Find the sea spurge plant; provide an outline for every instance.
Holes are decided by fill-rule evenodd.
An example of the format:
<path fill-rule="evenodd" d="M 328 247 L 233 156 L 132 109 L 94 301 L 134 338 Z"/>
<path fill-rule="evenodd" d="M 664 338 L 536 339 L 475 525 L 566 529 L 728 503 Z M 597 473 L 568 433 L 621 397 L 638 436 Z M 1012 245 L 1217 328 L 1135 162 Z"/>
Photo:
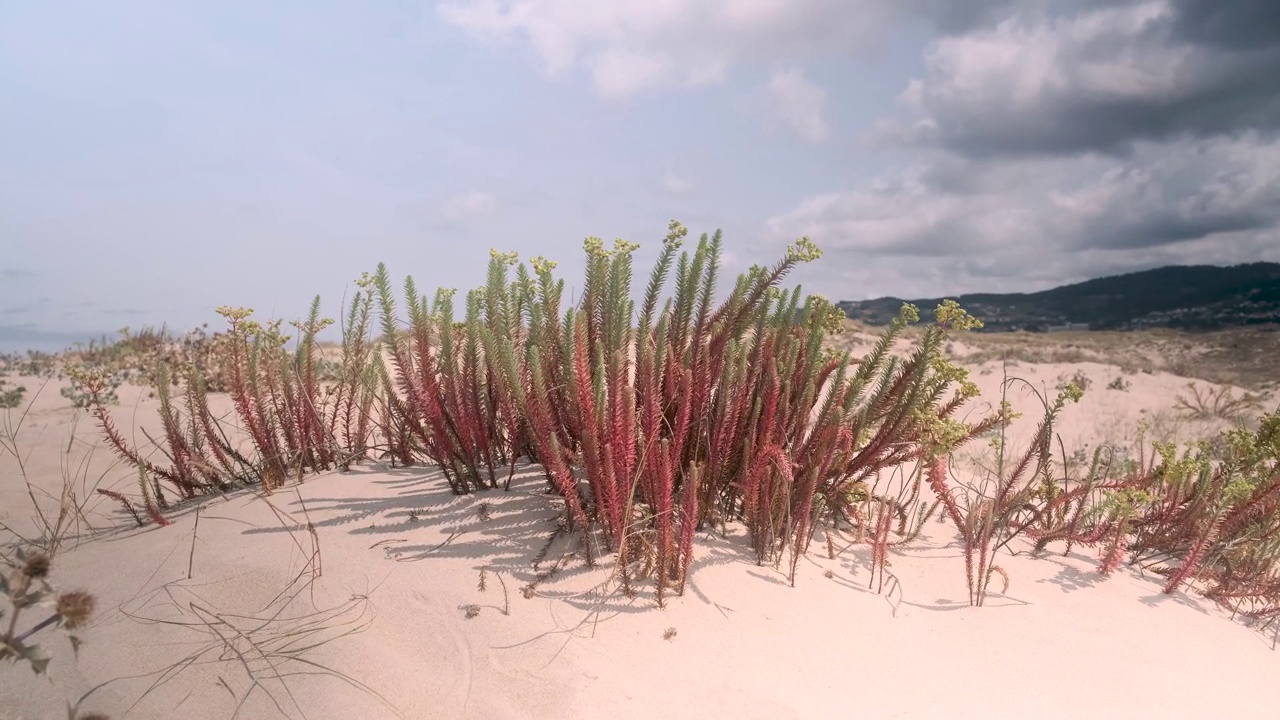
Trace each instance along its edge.
<path fill-rule="evenodd" d="M 342 359 L 331 376 L 320 373 L 317 335 L 327 327 L 316 302 L 291 339 L 277 322 L 258 323 L 249 309 L 225 307 L 224 377 L 251 452 L 237 455 L 209 413 L 195 373 L 184 396 L 187 418 L 179 413 L 177 395 L 162 402 L 172 469 L 154 467 L 135 453 L 130 458 L 151 477 L 174 478 L 192 494 L 230 487 L 249 468 L 268 493 L 289 478 L 344 465 L 375 448 L 391 462 L 436 464 L 454 493 L 505 488 L 519 456 L 540 462 L 550 487 L 563 498 L 567 526 L 581 532 L 589 558 L 597 546 L 616 553 L 624 587 L 649 576 L 659 602 L 684 588 L 697 529 L 736 518 L 747 524 L 759 561 L 778 563 L 789 554 L 791 576 L 819 524 L 852 524 L 873 542 L 883 570 L 891 525 L 910 535 L 902 509 L 873 490 L 880 473 L 906 463 L 940 457 L 998 420 L 963 423 L 952 416 L 976 388 L 940 353 L 946 335 L 979 326 L 957 305 L 944 303 L 912 353 L 902 359 L 891 354 L 894 341 L 919 313 L 908 305 L 861 362 L 823 344 L 844 320 L 832 302 L 781 284 L 793 269 L 822 255 L 808 238 L 797 239 L 772 266 L 756 266 L 721 286 L 723 239 L 719 231 L 689 244 L 685 226 L 671 222 L 637 306 L 632 294 L 636 243 L 585 239 L 585 278 L 577 304 L 567 308 L 553 261 L 492 251 L 485 285 L 457 296 L 450 289 L 424 296 L 409 277 L 396 289 L 385 266 L 361 277 L 344 317 Z M 378 322 L 380 343 L 370 339 Z"/>
<path fill-rule="evenodd" d="M 320 316 L 320 300 L 316 298 L 306 319 L 290 323 L 298 333 L 290 339 L 279 320 L 260 323 L 252 319 L 252 309 L 223 306 L 217 311 L 226 318 L 230 329 L 219 340 L 215 371 L 224 382 L 234 406 L 238 428 L 211 412 L 208 403 L 207 358 L 186 358 L 180 368 L 163 362 L 156 370 L 156 394 L 163 433 L 145 452 L 129 444 L 115 426 L 103 397 L 106 381 L 98 374 L 77 374 L 76 381 L 86 389 L 89 407 L 109 445 L 138 472 L 143 514 L 121 492 L 98 490 L 121 503 L 140 524 L 144 516 L 161 525 L 168 524 L 161 513 L 169 507 L 168 493 L 182 500 L 213 492 L 222 492 L 257 483 L 267 494 L 287 481 L 347 463 L 366 448 L 375 379 L 368 370 L 372 347 L 367 337 L 371 299 L 361 285 L 348 313 L 349 327 L 344 330 L 343 362 L 335 380 L 324 380 L 317 335 L 333 322 Z M 251 449 L 242 449 L 236 438 L 246 435 Z M 341 441 L 337 431 L 341 420 Z"/>
<path fill-rule="evenodd" d="M 439 466 L 454 492 L 465 493 L 498 486 L 497 469 L 516 457 L 522 420 L 518 415 L 511 386 L 500 383 L 498 338 L 509 338 L 517 322 L 511 317 L 521 315 L 519 293 L 510 297 L 506 270 L 516 258 L 496 251 L 491 256 L 488 286 L 466 294 L 465 321 L 455 322 L 454 291 L 438 291 L 428 312 L 426 299 L 419 296 L 411 277 L 405 280 L 405 304 L 409 314 L 408 333 L 400 333 L 389 275 L 384 265 L 379 265 L 374 281 L 385 330 L 398 399 L 387 406 L 395 415 L 387 421 L 407 430 L 418 455 Z M 413 457 L 408 448 L 400 456 L 407 461 Z M 487 337 L 494 352 L 486 350 Z"/>
<path fill-rule="evenodd" d="M 1264 415 L 1257 430 L 1234 429 L 1181 450 L 1171 444 L 1155 443 L 1156 461 L 1146 468 L 1132 469 L 1115 477 L 1091 471 L 1087 481 L 1067 486 L 1049 500 L 1040 513 L 1041 520 L 1032 531 L 1041 550 L 1053 542 L 1064 542 L 1068 552 L 1073 545 L 1101 548 L 1101 573 L 1110 573 L 1124 563 L 1143 563 L 1148 570 L 1168 576 L 1163 589 L 1168 594 L 1195 583 L 1205 595 L 1248 615 L 1273 620 L 1280 616 L 1280 456 L 1275 440 L 1277 415 Z"/>
<path fill-rule="evenodd" d="M 1066 406 L 1079 400 L 1082 395 L 1077 388 L 1066 388 L 1050 400 L 1041 395 L 1030 384 L 1015 378 L 1006 378 L 1002 386 L 1004 396 L 997 412 L 987 418 L 978 430 L 995 429 L 1000 433 L 992 445 L 996 458 L 994 467 L 980 468 L 982 475 L 977 483 L 953 483 L 944 456 L 970 435 L 949 421 L 929 422 L 931 441 L 924 443 L 930 458 L 928 484 L 959 533 L 965 560 L 966 580 L 971 606 L 984 605 L 992 578 L 998 574 L 1007 585 L 1009 577 L 996 563 L 997 555 L 1021 535 L 1042 536 L 1041 525 L 1048 521 L 1046 506 L 1054 503 L 1058 495 L 1052 454 L 1053 428 Z M 1042 401 L 1044 414 L 1031 441 L 1020 455 L 1011 455 L 1005 435 L 1013 417 L 1006 394 L 1016 384 L 1022 384 Z M 937 309 L 938 325 L 952 327 L 972 326 L 967 314 L 945 304 Z M 938 365 L 938 376 L 960 384 L 956 399 L 971 397 L 972 389 L 965 384 L 964 374 Z"/>
<path fill-rule="evenodd" d="M 643 295 L 637 325 L 630 298 L 632 244 L 618 243 L 609 251 L 598 238 L 586 239 L 587 275 L 582 304 L 559 319 L 558 307 L 535 299 L 525 351 L 503 341 L 494 350 L 513 387 L 531 378 L 536 390 L 546 389 L 546 377 L 561 377 L 569 393 L 517 392 L 523 413 L 540 429 L 532 434 L 533 453 L 548 466 L 549 480 L 566 496 L 570 513 L 603 530 L 608 547 L 619 553 L 624 574 L 640 560 L 655 578 L 660 603 L 666 590 L 682 588 L 696 528 L 714 518 L 739 518 L 746 522 L 761 561 L 778 560 L 788 550 L 794 560 L 804 551 L 820 506 L 815 496 L 848 497 L 843 491 L 876 471 L 921 455 L 929 417 L 940 423 L 947 410 L 922 411 L 959 378 L 936 363 L 938 340 L 949 328 L 938 325 L 927 348 L 909 365 L 886 362 L 891 336 L 869 362 L 852 369 L 847 354 L 834 353 L 821 341 L 839 326 L 838 311 L 827 300 L 780 289 L 777 284 L 797 263 L 815 260 L 821 253 L 809 240 L 798 241 L 774 268 L 756 268 L 740 276 L 728 298 L 714 303 L 722 243 L 721 235 L 703 236 L 693 249 L 678 253 L 686 230 L 673 222 Z M 546 263 L 533 263 L 542 299 L 559 302 Z M 946 443 L 956 445 L 975 429 L 956 423 Z M 674 269 L 673 295 L 659 308 L 662 291 Z M 586 486 L 568 482 L 564 470 L 574 467 Z M 876 395 L 867 399 L 863 392 L 873 377 L 880 380 Z"/>

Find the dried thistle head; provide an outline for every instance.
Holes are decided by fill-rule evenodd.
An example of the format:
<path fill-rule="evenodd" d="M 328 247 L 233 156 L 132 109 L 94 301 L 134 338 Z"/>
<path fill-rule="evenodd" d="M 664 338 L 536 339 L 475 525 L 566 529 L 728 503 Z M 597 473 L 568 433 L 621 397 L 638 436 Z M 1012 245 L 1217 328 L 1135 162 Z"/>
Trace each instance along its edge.
<path fill-rule="evenodd" d="M 51 568 L 51 562 L 48 556 L 42 553 L 35 553 L 27 558 L 22 570 L 24 576 L 34 579 L 39 579 L 47 577 Z"/>
<path fill-rule="evenodd" d="M 96 606 L 96 600 L 94 596 L 86 591 L 70 591 L 59 596 L 57 602 L 57 611 L 63 619 L 63 624 L 66 628 L 74 630 L 86 623 L 93 613 Z"/>

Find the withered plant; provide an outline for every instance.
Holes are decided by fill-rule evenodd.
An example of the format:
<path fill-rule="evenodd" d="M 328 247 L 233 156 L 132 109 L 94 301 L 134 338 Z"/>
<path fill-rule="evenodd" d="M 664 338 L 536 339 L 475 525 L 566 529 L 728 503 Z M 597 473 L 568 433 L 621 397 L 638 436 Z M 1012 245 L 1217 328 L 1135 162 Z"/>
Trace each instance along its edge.
<path fill-rule="evenodd" d="M 1235 423 L 1256 412 L 1261 408 L 1260 396 L 1249 393 L 1237 394 L 1228 386 L 1221 386 L 1216 389 L 1211 387 L 1203 389 L 1195 382 L 1187 383 L 1188 394 L 1178 394 L 1175 398 L 1175 409 L 1187 417 L 1198 420 L 1220 419 Z"/>

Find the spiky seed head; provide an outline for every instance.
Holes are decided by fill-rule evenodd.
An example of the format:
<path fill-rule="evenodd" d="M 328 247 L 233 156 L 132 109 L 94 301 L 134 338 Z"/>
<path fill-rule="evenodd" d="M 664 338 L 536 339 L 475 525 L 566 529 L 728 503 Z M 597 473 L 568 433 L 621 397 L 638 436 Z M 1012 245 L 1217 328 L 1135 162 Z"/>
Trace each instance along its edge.
<path fill-rule="evenodd" d="M 63 619 L 63 625 L 69 629 L 75 629 L 83 625 L 93 613 L 96 606 L 96 600 L 93 595 L 85 591 L 72 591 L 59 595 L 57 603 L 57 610 Z"/>
<path fill-rule="evenodd" d="M 23 568 L 23 573 L 26 577 L 36 579 L 47 577 L 51 567 L 51 562 L 47 555 L 40 553 L 35 553 L 27 558 Z"/>

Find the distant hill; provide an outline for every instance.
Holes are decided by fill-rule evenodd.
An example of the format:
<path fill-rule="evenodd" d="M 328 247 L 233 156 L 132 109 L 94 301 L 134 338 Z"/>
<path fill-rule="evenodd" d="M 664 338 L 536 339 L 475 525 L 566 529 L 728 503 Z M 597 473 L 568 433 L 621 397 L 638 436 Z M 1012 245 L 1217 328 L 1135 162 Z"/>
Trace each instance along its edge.
<path fill-rule="evenodd" d="M 1168 266 L 1140 272 L 1101 278 L 1034 293 L 969 294 L 950 297 L 984 322 L 986 331 L 1047 331 L 1067 329 L 1126 330 L 1159 327 L 1193 330 L 1208 330 L 1280 322 L 1280 264 L 1261 262 L 1226 267 L 1210 266 Z M 848 317 L 874 325 L 888 324 L 905 301 L 917 305 L 926 319 L 942 298 L 906 300 L 888 297 L 862 301 L 843 301 L 838 304 Z"/>

